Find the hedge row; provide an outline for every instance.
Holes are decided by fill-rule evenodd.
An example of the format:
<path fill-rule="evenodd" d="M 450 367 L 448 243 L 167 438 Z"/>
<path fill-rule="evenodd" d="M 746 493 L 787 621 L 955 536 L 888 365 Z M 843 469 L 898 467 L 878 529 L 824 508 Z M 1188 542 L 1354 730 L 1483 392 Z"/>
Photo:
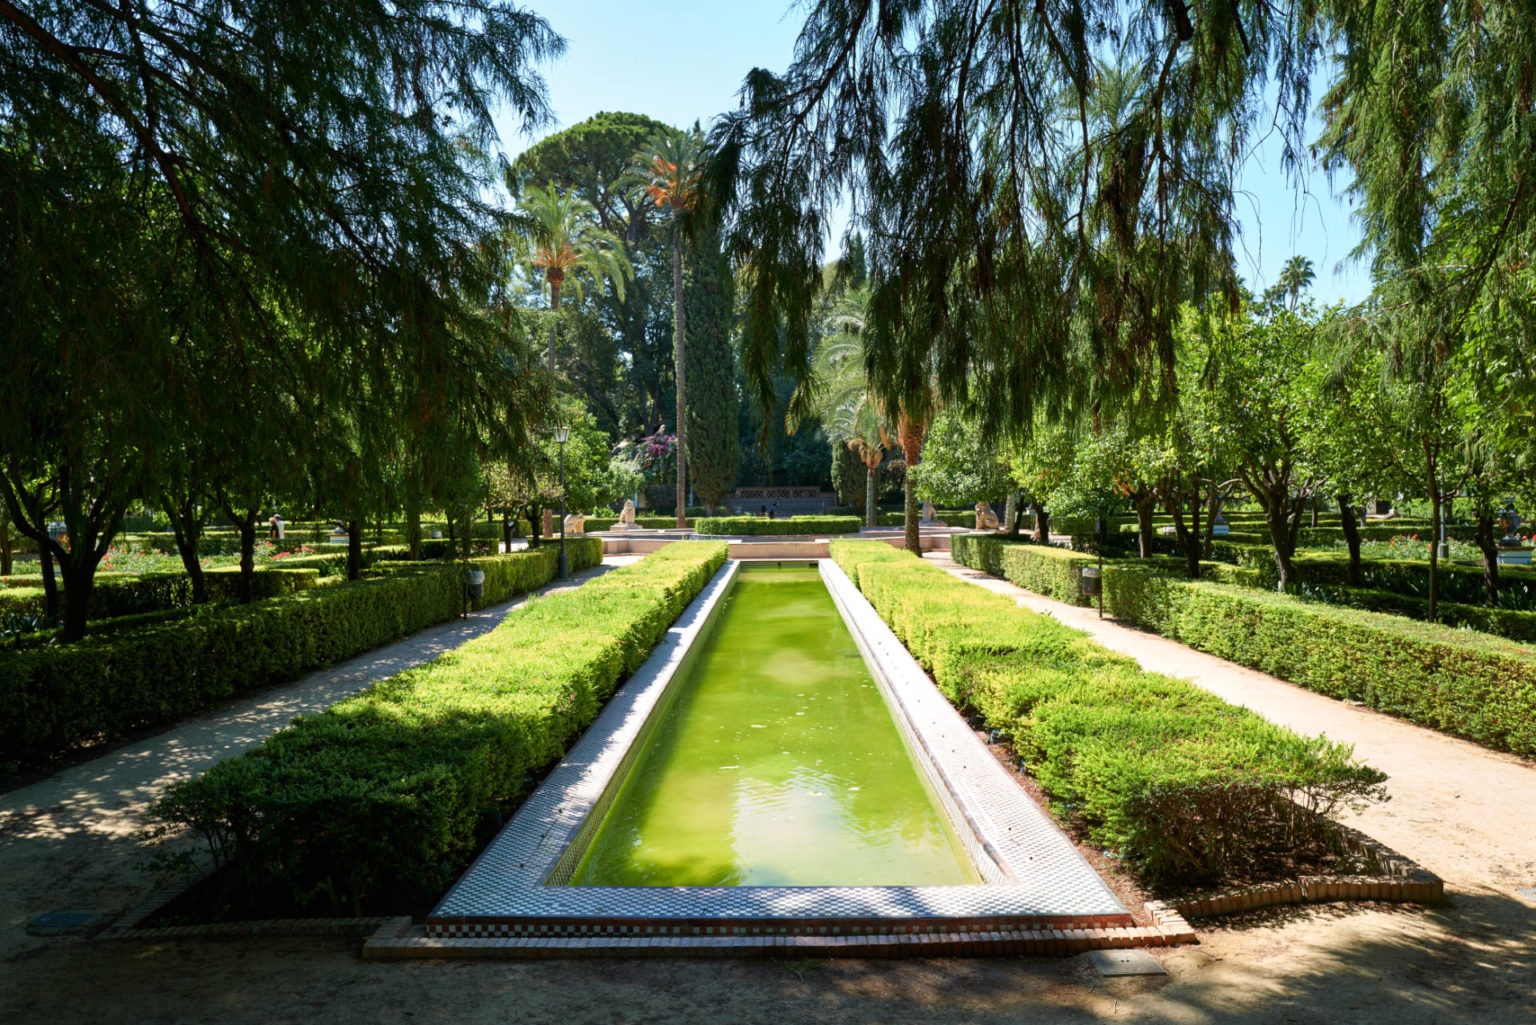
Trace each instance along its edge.
<path fill-rule="evenodd" d="M 1098 564 L 1094 556 L 1050 545 L 1017 541 L 980 535 L 958 535 L 951 538 L 951 557 L 955 562 L 1008 580 L 1024 588 L 1070 604 L 1086 606 L 1092 602 L 1082 594 L 1081 569 Z"/>
<path fill-rule="evenodd" d="M 109 619 L 152 611 L 192 606 L 191 578 L 183 572 L 134 574 L 98 574 L 92 587 L 88 612 L 92 619 Z M 254 598 L 264 599 L 309 589 L 317 584 L 320 575 L 316 569 L 292 565 L 263 568 L 252 574 L 252 587 Z M 0 615 L 9 612 L 40 613 L 44 608 L 41 576 L 11 577 L 11 585 L 0 591 Z M 235 600 L 239 592 L 239 568 L 221 568 L 204 571 L 210 601 Z"/>
<path fill-rule="evenodd" d="M 1082 817 L 1096 841 L 1116 849 L 1154 880 L 1190 884 L 1247 874 L 1272 855 L 1295 852 L 1322 839 L 1321 819 L 1296 814 L 1295 803 L 1328 816 L 1339 805 L 1379 797 L 1382 773 L 1354 761 L 1349 747 L 1320 738 L 1303 738 L 1180 680 L 1145 673 L 1129 658 L 1110 652 L 1084 635 L 886 545 L 834 542 L 832 555 L 953 702 L 979 711 L 989 727 L 1006 736 L 1043 786 Z"/>
<path fill-rule="evenodd" d="M 1536 755 L 1536 648 L 1504 639 L 1381 614 L 1304 601 L 1296 597 L 1207 582 L 1181 580 L 1120 564 L 1105 572 L 1106 608 L 1119 618 L 1150 629 L 1195 648 L 1247 665 L 1332 697 L 1350 699 L 1415 722 L 1522 755 Z"/>
<path fill-rule="evenodd" d="M 637 516 L 635 522 L 637 526 L 648 529 L 676 529 L 676 516 Z M 585 517 L 583 530 L 591 532 L 609 530 L 620 521 L 617 516 L 603 516 L 601 517 Z M 692 529 L 697 523 L 697 517 L 685 517 L 685 526 Z"/>
<path fill-rule="evenodd" d="M 936 510 L 935 514 L 938 521 L 952 527 L 975 529 L 976 515 L 975 510 Z M 905 512 L 884 512 L 877 515 L 877 523 L 883 526 L 905 526 Z M 997 512 L 1001 519 L 1001 510 Z"/>
<path fill-rule="evenodd" d="M 82 639 L 69 645 L 0 653 L 0 769 L 35 763 L 73 746 L 108 739 L 201 710 L 232 695 L 274 684 L 369 650 L 459 613 L 463 599 L 462 571 L 456 566 L 421 564 L 382 576 L 307 590 L 246 605 L 219 606 L 197 616 Z M 500 600 L 553 578 L 556 567 L 555 553 L 545 550 L 475 561 L 486 573 L 486 602 Z M 575 569 L 601 561 L 601 541 L 592 539 L 574 545 L 569 563 Z"/>
<path fill-rule="evenodd" d="M 725 543 L 679 543 L 577 588 L 525 604 L 494 631 L 348 699 L 320 714 L 302 716 L 256 749 L 169 789 L 154 811 L 169 826 L 190 826 L 204 837 L 225 876 L 246 893 L 302 905 L 355 908 L 380 898 L 396 909 L 439 894 L 462 871 L 510 801 L 528 787 L 535 773 L 562 755 L 569 741 L 588 725 L 622 678 L 632 672 L 725 560 Z"/>
<path fill-rule="evenodd" d="M 857 533 L 862 527 L 862 521 L 856 516 L 795 516 L 772 519 L 761 517 L 705 517 L 697 519 L 694 530 L 701 535 L 784 535 Z"/>

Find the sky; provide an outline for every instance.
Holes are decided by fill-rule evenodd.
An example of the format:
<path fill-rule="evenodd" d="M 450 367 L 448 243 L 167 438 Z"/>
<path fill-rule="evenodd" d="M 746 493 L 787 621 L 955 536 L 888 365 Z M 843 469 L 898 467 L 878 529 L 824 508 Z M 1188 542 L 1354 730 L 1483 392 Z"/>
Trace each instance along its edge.
<path fill-rule="evenodd" d="M 601 111 L 631 111 L 682 127 L 699 120 L 707 127 L 712 117 L 737 105 L 739 88 L 747 72 L 756 65 L 780 72 L 788 65 L 801 21 L 798 7 L 785 0 L 646 0 L 525 0 L 527 6 L 543 15 L 568 42 L 567 54 L 543 69 L 557 124 L 530 136 L 506 115 L 499 122 L 502 145 L 511 157 L 544 135 L 575 124 Z M 1255 293 L 1274 283 L 1284 262 L 1297 253 L 1312 260 L 1316 274 L 1312 295 L 1321 303 L 1364 300 L 1370 289 L 1367 267 L 1345 261 L 1360 235 L 1346 202 L 1335 198 L 1322 171 L 1309 173 L 1299 189 L 1280 169 L 1280 141 L 1277 133 L 1257 141 L 1239 184 L 1238 270 Z M 830 254 L 838 250 L 836 236 L 827 247 Z"/>

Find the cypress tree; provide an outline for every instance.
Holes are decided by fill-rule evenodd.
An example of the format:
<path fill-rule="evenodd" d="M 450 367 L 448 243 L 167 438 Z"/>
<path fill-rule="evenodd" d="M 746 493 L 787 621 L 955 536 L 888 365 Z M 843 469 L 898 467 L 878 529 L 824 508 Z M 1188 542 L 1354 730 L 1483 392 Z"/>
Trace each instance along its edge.
<path fill-rule="evenodd" d="M 686 375 L 689 385 L 686 442 L 693 489 L 713 511 L 735 485 L 740 456 L 735 358 L 730 336 L 735 284 L 716 231 L 701 231 L 692 251 L 685 289 Z"/>

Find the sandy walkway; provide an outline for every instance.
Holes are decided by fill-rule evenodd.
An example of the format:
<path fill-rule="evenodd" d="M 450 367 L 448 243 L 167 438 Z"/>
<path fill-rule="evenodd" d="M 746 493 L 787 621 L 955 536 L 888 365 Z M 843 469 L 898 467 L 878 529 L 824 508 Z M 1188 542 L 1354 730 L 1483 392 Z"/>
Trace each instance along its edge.
<path fill-rule="evenodd" d="M 90 910 L 115 919 L 151 894 L 155 879 L 140 868 L 145 858 L 135 835 L 148 824 L 147 809 L 169 783 L 197 774 L 216 762 L 251 748 L 300 713 L 321 710 L 347 695 L 488 632 L 526 598 L 521 597 L 418 632 L 402 640 L 261 693 L 240 698 L 206 715 L 185 721 L 163 733 L 128 743 L 94 760 L 61 771 L 41 781 L 0 795 L 0 939 L 0 960 L 47 942 L 27 935 L 23 925 L 38 913 L 63 910 Z M 618 556 L 537 593 L 564 590 L 638 557 Z"/>

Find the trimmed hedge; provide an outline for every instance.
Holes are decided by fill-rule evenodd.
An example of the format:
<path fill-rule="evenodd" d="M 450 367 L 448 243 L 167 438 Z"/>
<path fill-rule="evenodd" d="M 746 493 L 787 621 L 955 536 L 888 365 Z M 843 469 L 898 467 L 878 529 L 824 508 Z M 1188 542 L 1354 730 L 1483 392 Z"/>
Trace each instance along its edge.
<path fill-rule="evenodd" d="M 858 517 L 814 516 L 792 516 L 794 517 L 772 519 L 761 517 L 704 517 L 697 520 L 694 529 L 700 535 L 796 535 L 858 533 L 863 523 Z"/>
<path fill-rule="evenodd" d="M 938 521 L 949 526 L 975 529 L 976 514 L 974 510 L 935 510 Z M 905 526 L 905 512 L 884 512 L 878 514 L 877 521 L 880 526 Z"/>
<path fill-rule="evenodd" d="M 1294 802 L 1325 816 L 1341 805 L 1379 798 L 1382 773 L 1353 761 L 1350 747 L 1320 738 L 1304 738 L 1182 681 L 1146 673 L 1129 658 L 1110 652 L 1081 633 L 963 581 L 888 545 L 838 541 L 831 553 L 951 700 L 980 713 L 989 727 L 1006 736 L 1043 786 L 1082 817 L 1096 841 L 1117 849 L 1154 880 L 1193 884 L 1248 873 L 1272 855 L 1292 853 L 1325 838 L 1326 826 L 1316 817 L 1295 814 Z"/>
<path fill-rule="evenodd" d="M 1140 572 L 1123 563 L 1105 572 L 1106 608 L 1116 616 L 1212 654 L 1259 669 L 1331 697 L 1354 700 L 1412 721 L 1524 756 L 1536 755 L 1536 646 L 1387 615 L 1308 602 L 1292 596 Z"/>
<path fill-rule="evenodd" d="M 457 566 L 419 565 L 382 576 L 306 590 L 246 605 L 220 606 L 188 620 L 180 619 L 83 639 L 72 644 L 0 653 L 0 768 L 37 763 L 75 745 L 123 736 L 137 729 L 196 712 L 233 695 L 293 679 L 303 673 L 358 654 L 460 613 L 463 600 L 462 572 Z M 554 577 L 557 559 L 551 551 L 543 550 L 476 561 L 486 572 L 487 602 L 510 597 L 514 588 L 528 589 Z M 576 569 L 600 560 L 600 542 L 594 538 L 571 551 L 570 564 Z"/>
<path fill-rule="evenodd" d="M 248 754 L 219 763 L 199 778 L 172 786 L 153 811 L 168 826 L 189 826 L 202 835 L 231 885 L 249 894 L 299 905 L 352 908 L 377 900 L 397 909 L 439 894 L 462 871 L 505 809 L 596 715 L 619 681 L 637 668 L 671 624 L 726 560 L 725 543 L 678 543 L 575 589 L 526 603 L 493 632 L 365 690 L 317 715 L 304 715 Z"/>
<path fill-rule="evenodd" d="M 167 609 L 191 607 L 192 603 L 191 579 L 183 572 L 133 574 L 98 574 L 91 589 L 89 613 L 92 620 L 108 619 Z M 320 575 L 316 569 L 286 564 L 281 567 L 259 568 L 252 576 L 253 598 L 262 599 L 298 592 L 316 586 Z M 12 585 L 0 591 L 0 612 L 21 610 L 12 607 L 18 594 L 26 594 L 21 603 L 30 611 L 42 611 L 44 594 L 39 577 L 11 577 Z M 238 596 L 239 568 L 219 568 L 205 571 L 205 581 L 210 601 L 235 600 Z M 26 581 L 21 587 L 15 581 Z"/>
<path fill-rule="evenodd" d="M 635 522 L 637 526 L 648 529 L 676 529 L 676 516 L 637 516 Z M 617 516 L 605 516 L 601 517 L 585 517 L 584 530 L 593 532 L 611 529 L 619 521 Z M 685 517 L 686 528 L 694 528 L 697 522 L 698 517 Z"/>
<path fill-rule="evenodd" d="M 1082 593 L 1081 574 L 1084 567 L 1097 565 L 1096 557 L 1050 545 L 1009 540 L 981 535 L 958 535 L 951 538 L 951 557 L 956 562 L 1008 580 L 1024 588 L 1070 604 L 1086 606 L 1093 602 Z"/>

